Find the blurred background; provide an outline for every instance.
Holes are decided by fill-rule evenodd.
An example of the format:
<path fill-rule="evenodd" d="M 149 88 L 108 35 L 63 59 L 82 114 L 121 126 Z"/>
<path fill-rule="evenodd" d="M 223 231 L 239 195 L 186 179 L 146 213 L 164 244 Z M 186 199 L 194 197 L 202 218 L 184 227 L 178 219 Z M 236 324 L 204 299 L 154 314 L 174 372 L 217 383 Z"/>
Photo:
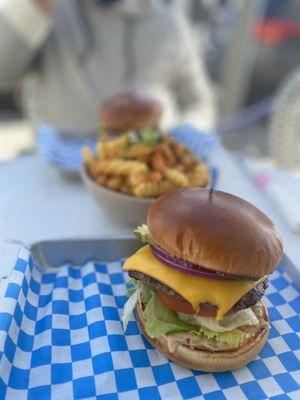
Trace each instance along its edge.
<path fill-rule="evenodd" d="M 291 145 L 283 154 L 282 143 L 288 140 L 282 127 L 285 118 L 291 126 L 283 128 L 297 130 L 290 120 L 296 118 L 295 113 L 291 116 L 284 108 L 297 98 L 297 70 L 300 60 L 300 2 L 295 0 L 174 0 L 185 15 L 191 27 L 196 45 L 194 49 L 199 59 L 204 60 L 210 80 L 211 87 L 216 97 L 217 118 L 214 129 L 220 136 L 226 148 L 290 169 L 297 169 L 297 155 L 293 164 L 285 165 L 285 160 L 291 156 Z M 0 95 L 0 160 L 5 160 L 33 149 L 35 140 L 35 126 L 27 117 L 26 107 L 34 90 L 34 79 L 27 76 L 26 91 L 21 79 L 6 88 L 1 88 Z"/>

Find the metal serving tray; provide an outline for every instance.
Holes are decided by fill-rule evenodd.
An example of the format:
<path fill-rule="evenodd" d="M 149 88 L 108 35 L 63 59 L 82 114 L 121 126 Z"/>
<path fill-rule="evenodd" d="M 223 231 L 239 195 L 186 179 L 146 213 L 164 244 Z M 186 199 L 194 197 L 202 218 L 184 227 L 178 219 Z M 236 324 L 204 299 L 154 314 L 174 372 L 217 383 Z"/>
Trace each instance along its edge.
<path fill-rule="evenodd" d="M 109 237 L 97 239 L 88 239 L 82 240 L 78 239 L 45 241 L 38 242 L 32 245 L 30 249 L 34 261 L 40 268 L 56 268 L 67 263 L 74 265 L 81 266 L 85 264 L 89 261 L 112 261 L 128 257 L 140 248 L 143 244 L 133 237 L 127 237 Z"/>
<path fill-rule="evenodd" d="M 97 239 L 88 239 L 82 240 L 78 239 L 62 240 L 53 240 L 37 242 L 30 247 L 33 259 L 40 268 L 56 268 L 67 263 L 80 266 L 89 261 L 111 261 L 128 257 L 144 245 L 132 236 L 118 237 L 111 237 L 105 237 Z M 291 277 L 296 284 L 300 285 L 300 275 L 299 270 L 291 261 L 285 253 L 280 263 L 280 267 Z"/>
<path fill-rule="evenodd" d="M 296 269 L 285 255 L 280 266 L 289 276 L 276 271 L 270 281 L 271 293 L 266 296 L 273 325 L 270 334 L 269 341 L 256 360 L 238 371 L 213 374 L 198 373 L 169 362 L 147 342 L 143 339 L 134 318 L 131 319 L 125 336 L 120 319 L 124 308 L 126 288 L 126 277 L 122 274 L 122 261 L 143 245 L 134 238 L 130 236 L 83 240 L 78 239 L 46 241 L 36 243 L 20 251 L 14 270 L 6 280 L 8 284 L 5 296 L 0 303 L 0 349 L 1 353 L 0 368 L 0 397 L 9 400 L 77 398 L 93 398 L 97 395 L 104 399 L 169 400 L 184 398 L 199 398 L 204 392 L 203 399 L 222 398 L 227 400 L 242 398 L 253 400 L 257 398 L 278 398 L 278 394 L 292 393 L 294 397 L 281 397 L 298 399 L 300 394 L 297 353 L 299 346 L 297 339 L 299 291 L 290 281 L 300 282 Z M 18 245 L 11 242 L 9 247 L 14 251 Z M 7 251 L 11 261 L 13 254 Z"/>

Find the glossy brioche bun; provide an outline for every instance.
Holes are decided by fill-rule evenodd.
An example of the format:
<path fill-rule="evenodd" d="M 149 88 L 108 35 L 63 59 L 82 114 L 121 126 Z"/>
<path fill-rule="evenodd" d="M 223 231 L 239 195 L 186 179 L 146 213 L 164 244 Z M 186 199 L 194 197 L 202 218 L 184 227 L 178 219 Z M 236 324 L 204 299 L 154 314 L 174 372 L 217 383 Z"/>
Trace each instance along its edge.
<path fill-rule="evenodd" d="M 158 101 L 151 97 L 141 93 L 131 92 L 125 92 L 117 95 L 111 98 L 103 104 L 100 113 L 100 123 L 103 128 L 116 131 L 136 130 L 148 127 L 155 127 L 157 126 L 162 115 L 162 104 Z"/>
<path fill-rule="evenodd" d="M 142 307 L 140 301 L 138 301 L 136 309 L 136 315 L 138 324 L 142 333 L 149 342 L 162 354 L 167 358 L 187 368 L 207 372 L 216 372 L 234 370 L 238 369 L 246 365 L 256 357 L 264 345 L 268 337 L 269 329 L 268 325 L 255 337 L 247 341 L 247 343 L 236 349 L 229 351 L 215 351 L 192 349 L 180 344 L 177 346 L 175 352 L 170 352 L 165 339 L 163 335 L 153 339 L 148 336 L 145 330 L 145 320 L 143 316 Z M 267 312 L 264 306 L 262 306 L 265 320 L 269 321 Z"/>
<path fill-rule="evenodd" d="M 213 270 L 228 274 L 249 277 L 258 278 L 272 273 L 279 262 L 283 252 L 283 246 L 279 235 L 274 225 L 269 218 L 254 206 L 239 197 L 220 191 L 213 191 L 211 195 L 208 188 L 188 188 L 170 192 L 158 198 L 149 208 L 147 220 L 147 224 L 155 244 L 161 247 L 171 255 L 204 267 Z"/>

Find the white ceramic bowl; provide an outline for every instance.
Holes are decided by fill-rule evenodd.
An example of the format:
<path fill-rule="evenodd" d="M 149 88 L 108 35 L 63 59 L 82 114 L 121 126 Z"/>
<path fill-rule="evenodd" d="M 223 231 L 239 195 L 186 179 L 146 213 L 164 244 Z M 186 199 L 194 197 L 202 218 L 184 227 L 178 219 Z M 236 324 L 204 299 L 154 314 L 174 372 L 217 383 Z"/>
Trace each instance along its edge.
<path fill-rule="evenodd" d="M 99 205 L 116 218 L 118 218 L 124 222 L 131 226 L 137 226 L 143 223 L 146 223 L 148 208 L 150 204 L 154 202 L 155 198 L 139 198 L 114 191 L 97 184 L 91 178 L 88 174 L 84 165 L 82 165 L 80 172 L 83 181 L 86 187 Z"/>

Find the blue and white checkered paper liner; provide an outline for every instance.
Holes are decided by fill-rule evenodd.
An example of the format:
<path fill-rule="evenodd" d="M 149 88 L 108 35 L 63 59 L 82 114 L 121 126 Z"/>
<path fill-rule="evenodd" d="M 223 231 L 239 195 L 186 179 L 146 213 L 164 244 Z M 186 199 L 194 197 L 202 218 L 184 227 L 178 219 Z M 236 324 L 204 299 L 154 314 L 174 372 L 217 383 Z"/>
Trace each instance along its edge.
<path fill-rule="evenodd" d="M 160 355 L 140 334 L 134 318 L 130 321 L 127 334 L 123 334 L 120 319 L 125 301 L 126 279 L 121 270 L 122 262 L 89 263 L 79 268 L 66 265 L 52 272 L 42 272 L 33 264 L 29 251 L 22 249 L 9 282 L 5 296 L 1 301 L 0 326 L 0 399 L 13 400 L 83 399 L 124 400 L 188 399 L 192 398 L 212 400 L 273 399 L 300 399 L 300 367 L 299 363 L 300 349 L 300 300 L 299 291 L 288 276 L 279 269 L 272 276 L 266 300 L 272 322 L 272 328 L 268 342 L 257 358 L 246 367 L 237 371 L 216 374 L 196 372 L 179 366 Z"/>
<path fill-rule="evenodd" d="M 95 151 L 97 140 L 98 139 L 86 137 L 68 137 L 59 135 L 53 128 L 44 124 L 39 127 L 38 134 L 38 145 L 39 153 L 46 162 L 64 171 L 77 171 L 80 167 L 82 163 L 82 148 L 86 146 Z M 173 129 L 170 134 L 181 143 L 187 147 L 196 155 L 201 158 L 206 157 L 215 148 L 219 141 L 216 135 L 203 132 L 189 124 L 185 123 Z"/>

